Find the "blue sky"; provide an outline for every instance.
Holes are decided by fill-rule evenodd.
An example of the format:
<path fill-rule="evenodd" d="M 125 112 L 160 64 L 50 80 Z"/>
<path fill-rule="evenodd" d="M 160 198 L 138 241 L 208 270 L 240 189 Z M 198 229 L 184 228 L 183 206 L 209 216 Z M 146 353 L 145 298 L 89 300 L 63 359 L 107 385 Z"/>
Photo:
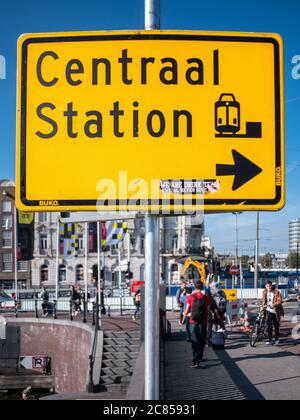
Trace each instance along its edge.
<path fill-rule="evenodd" d="M 225 0 L 206 1 L 202 0 L 161 0 L 161 29 L 185 29 L 264 32 L 277 32 L 283 36 L 285 43 L 285 82 L 286 122 L 287 178 L 287 203 L 285 209 L 279 213 L 262 213 L 262 238 L 261 251 L 285 251 L 288 247 L 288 222 L 291 218 L 300 217 L 299 175 L 300 171 L 300 136 L 298 124 L 300 112 L 300 80 L 294 80 L 291 75 L 292 69 L 292 57 L 300 54 L 300 30 L 299 26 L 300 4 L 299 0 Z M 0 55 L 5 56 L 7 67 L 7 79 L 0 82 L 0 178 L 15 178 L 15 94 L 16 72 L 16 40 L 21 33 L 34 32 L 121 29 L 143 29 L 143 20 L 144 0 L 138 0 L 87 0 L 83 1 L 73 0 L 53 0 L 49 1 L 39 0 L 2 0 L 0 14 Z M 206 221 L 206 233 L 211 236 L 218 251 L 234 250 L 235 232 L 235 217 L 230 214 L 209 216 Z M 245 213 L 239 217 L 241 248 L 245 253 L 250 253 L 254 247 L 255 227 L 255 213 Z"/>

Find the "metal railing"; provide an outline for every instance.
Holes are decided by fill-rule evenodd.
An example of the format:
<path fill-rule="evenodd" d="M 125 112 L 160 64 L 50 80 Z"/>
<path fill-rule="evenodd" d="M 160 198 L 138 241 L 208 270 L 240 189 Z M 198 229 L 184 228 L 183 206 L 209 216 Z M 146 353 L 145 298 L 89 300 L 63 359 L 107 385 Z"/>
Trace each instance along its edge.
<path fill-rule="evenodd" d="M 34 298 L 32 299 L 21 299 L 17 302 L 15 302 L 15 309 L 10 308 L 7 312 L 4 308 L 1 313 L 14 313 L 16 318 L 25 313 L 34 313 L 35 318 L 50 317 L 56 319 L 68 316 L 68 318 L 72 321 L 81 316 L 84 323 L 86 323 L 91 315 L 94 326 L 97 308 L 95 298 L 88 302 L 82 301 L 73 301 L 68 298 L 60 298 L 57 300 L 50 300 L 46 302 L 39 298 Z M 136 308 L 135 306 L 133 297 L 108 297 L 104 299 L 104 307 L 101 306 L 98 310 L 104 315 L 110 317 L 117 314 L 124 315 L 132 314 Z"/>
<path fill-rule="evenodd" d="M 112 298 L 105 298 L 104 301 L 104 307 L 106 308 L 106 312 L 109 318 L 110 317 L 111 317 L 113 313 L 118 313 L 122 316 L 123 315 L 127 315 L 128 313 L 132 313 L 136 308 L 132 297 L 124 297 L 120 298 L 118 297 L 114 297 Z"/>
<path fill-rule="evenodd" d="M 94 307 L 92 303 L 74 301 L 69 299 L 62 299 L 50 301 L 47 302 L 37 298 L 35 299 L 23 299 L 15 303 L 15 313 L 16 319 L 20 313 L 34 313 L 35 318 L 37 319 L 41 317 L 52 317 L 56 319 L 67 316 L 72 322 L 79 315 L 81 315 L 83 323 L 87 322 L 89 313 L 92 313 Z"/>

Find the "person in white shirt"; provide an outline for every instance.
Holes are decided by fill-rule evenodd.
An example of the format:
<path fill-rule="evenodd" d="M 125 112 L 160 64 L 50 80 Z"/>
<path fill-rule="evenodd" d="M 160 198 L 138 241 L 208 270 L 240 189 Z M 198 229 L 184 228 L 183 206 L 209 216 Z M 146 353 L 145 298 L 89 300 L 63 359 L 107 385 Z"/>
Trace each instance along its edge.
<path fill-rule="evenodd" d="M 279 344 L 280 326 L 281 317 L 284 316 L 284 313 L 282 301 L 282 296 L 280 292 L 277 288 L 273 286 L 272 282 L 268 281 L 266 284 L 266 288 L 263 294 L 263 304 L 266 308 L 267 312 L 268 332 L 268 340 L 267 345 L 272 345 L 273 341 L 273 326 L 275 330 L 275 342 L 277 346 Z"/>

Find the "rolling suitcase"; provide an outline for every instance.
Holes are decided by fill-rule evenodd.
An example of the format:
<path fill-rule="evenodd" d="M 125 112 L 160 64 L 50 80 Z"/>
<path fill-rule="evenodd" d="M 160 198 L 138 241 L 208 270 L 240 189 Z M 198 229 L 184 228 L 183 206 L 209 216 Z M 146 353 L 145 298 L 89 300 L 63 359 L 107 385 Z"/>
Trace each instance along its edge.
<path fill-rule="evenodd" d="M 225 332 L 224 330 L 220 330 L 216 331 L 213 331 L 212 334 L 212 347 L 215 349 L 220 350 L 224 350 L 225 348 L 225 343 L 226 339 Z"/>

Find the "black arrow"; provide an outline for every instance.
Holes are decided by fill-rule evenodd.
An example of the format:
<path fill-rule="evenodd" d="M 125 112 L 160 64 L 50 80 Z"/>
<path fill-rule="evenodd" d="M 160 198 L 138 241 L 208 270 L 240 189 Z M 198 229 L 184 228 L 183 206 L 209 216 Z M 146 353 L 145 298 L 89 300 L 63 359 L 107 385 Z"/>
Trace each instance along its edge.
<path fill-rule="evenodd" d="M 232 150 L 232 153 L 234 161 L 234 165 L 230 165 L 218 164 L 216 166 L 216 172 L 217 176 L 235 176 L 233 184 L 232 190 L 235 191 L 241 187 L 262 172 L 262 169 L 256 165 L 248 159 L 235 150 Z"/>

